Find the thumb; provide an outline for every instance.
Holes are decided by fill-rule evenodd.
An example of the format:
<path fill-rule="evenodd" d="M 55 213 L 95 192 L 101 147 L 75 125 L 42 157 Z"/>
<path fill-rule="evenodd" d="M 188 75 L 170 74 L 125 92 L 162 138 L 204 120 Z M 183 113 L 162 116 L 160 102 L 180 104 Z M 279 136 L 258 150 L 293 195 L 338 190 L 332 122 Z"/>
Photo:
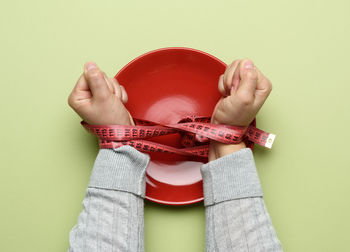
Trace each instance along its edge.
<path fill-rule="evenodd" d="M 237 95 L 238 94 L 244 95 L 246 98 L 250 97 L 248 98 L 254 99 L 255 91 L 257 86 L 258 76 L 257 72 L 254 65 L 252 61 L 248 59 L 245 59 L 240 66 L 240 75 L 241 81 L 237 91 Z"/>
<path fill-rule="evenodd" d="M 94 62 L 89 62 L 85 64 L 84 69 L 84 76 L 89 87 L 92 93 L 93 99 L 100 100 L 104 100 L 110 96 L 111 92 L 105 79 L 105 77 L 103 73 Z"/>

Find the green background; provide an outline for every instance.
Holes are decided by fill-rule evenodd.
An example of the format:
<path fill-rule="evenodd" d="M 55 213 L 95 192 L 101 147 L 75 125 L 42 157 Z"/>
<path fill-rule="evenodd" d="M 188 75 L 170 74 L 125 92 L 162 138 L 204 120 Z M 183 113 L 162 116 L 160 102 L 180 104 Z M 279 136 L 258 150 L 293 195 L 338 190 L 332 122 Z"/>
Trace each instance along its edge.
<path fill-rule="evenodd" d="M 68 250 L 68 233 L 77 220 L 92 166 L 98 150 L 96 140 L 79 125 L 80 119 L 67 105 L 67 98 L 82 70 L 84 62 L 94 60 L 108 75 L 113 75 L 128 62 L 141 54 L 154 49 L 171 46 L 191 47 L 208 52 L 228 63 L 237 58 L 250 57 L 273 83 L 273 92 L 257 117 L 259 127 L 278 135 L 272 151 L 256 147 L 255 157 L 265 196 L 265 201 L 274 225 L 285 251 L 306 252 L 350 251 L 349 239 L 350 211 L 350 156 L 348 152 L 349 129 L 350 55 L 350 4 L 349 0 L 319 1 L 296 0 L 292 1 L 125 1 L 108 0 L 98 1 L 81 1 L 13 0 L 2 1 L 0 11 L 1 74 L 0 107 L 1 116 L 0 169 L 0 251 L 55 252 Z M 168 207 L 146 202 L 145 211 L 146 251 L 204 251 L 205 208 L 200 204 L 188 207 Z"/>

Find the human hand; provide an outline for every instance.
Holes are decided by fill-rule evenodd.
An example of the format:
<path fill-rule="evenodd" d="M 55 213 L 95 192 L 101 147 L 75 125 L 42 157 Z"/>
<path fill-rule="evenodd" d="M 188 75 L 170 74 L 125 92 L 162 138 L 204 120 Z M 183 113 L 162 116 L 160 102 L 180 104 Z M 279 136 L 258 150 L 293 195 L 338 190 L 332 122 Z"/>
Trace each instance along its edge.
<path fill-rule="evenodd" d="M 68 103 L 75 111 L 86 123 L 94 125 L 105 125 L 109 124 L 130 125 L 135 125 L 130 114 L 123 104 L 127 102 L 128 98 L 125 88 L 119 84 L 115 78 L 108 78 L 106 74 L 98 68 L 96 64 L 92 62 L 87 62 L 84 67 L 84 71 L 78 80 L 68 99 Z"/>
<path fill-rule="evenodd" d="M 249 126 L 269 95 L 272 89 L 271 83 L 249 59 L 235 61 L 228 65 L 224 74 L 219 77 L 218 88 L 223 97 L 221 97 L 215 108 L 211 118 L 211 123 L 216 124 L 225 124 L 235 126 Z M 213 160 L 239 150 L 246 147 L 245 142 L 235 145 L 224 144 L 211 140 L 209 154 L 209 161 Z"/>
<path fill-rule="evenodd" d="M 223 97 L 220 99 L 215 108 L 212 117 L 212 123 L 219 124 L 224 124 L 236 126 L 248 126 L 253 120 L 272 90 L 272 86 L 269 80 L 262 74 L 258 68 L 254 66 L 253 62 L 248 59 L 243 60 L 235 60 L 227 67 L 225 72 L 219 79 L 218 88 Z"/>

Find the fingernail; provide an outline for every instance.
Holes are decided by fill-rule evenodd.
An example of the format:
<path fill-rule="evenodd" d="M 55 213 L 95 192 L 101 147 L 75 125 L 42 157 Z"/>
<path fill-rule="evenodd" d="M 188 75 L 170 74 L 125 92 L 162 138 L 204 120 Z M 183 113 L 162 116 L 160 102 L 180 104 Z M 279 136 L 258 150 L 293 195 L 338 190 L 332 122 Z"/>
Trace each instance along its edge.
<path fill-rule="evenodd" d="M 248 60 L 244 63 L 244 68 L 247 69 L 254 69 L 254 65 L 252 61 Z"/>
<path fill-rule="evenodd" d="M 86 65 L 86 70 L 89 71 L 93 69 L 97 69 L 97 65 L 93 62 L 88 62 Z"/>

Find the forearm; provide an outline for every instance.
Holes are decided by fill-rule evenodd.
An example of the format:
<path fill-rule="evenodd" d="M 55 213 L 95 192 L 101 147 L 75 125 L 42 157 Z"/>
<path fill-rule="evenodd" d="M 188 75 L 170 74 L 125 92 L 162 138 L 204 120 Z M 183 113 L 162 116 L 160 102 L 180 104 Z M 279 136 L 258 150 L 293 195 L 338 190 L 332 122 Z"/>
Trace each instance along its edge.
<path fill-rule="evenodd" d="M 256 169 L 252 153 L 249 148 L 241 148 L 234 152 L 226 154 L 210 161 L 206 164 L 202 165 L 201 170 L 203 178 L 204 198 L 206 209 L 206 251 L 283 251 L 274 229 L 264 203 L 262 190 Z M 216 153 L 223 153 L 222 150 Z"/>
<path fill-rule="evenodd" d="M 130 146 L 123 146 L 115 150 L 108 149 L 101 149 L 96 159 L 87 190 L 83 202 L 83 209 L 78 218 L 78 222 L 73 228 L 70 233 L 70 252 L 91 251 L 97 252 L 102 251 L 144 251 L 144 229 L 143 206 L 143 200 L 145 193 L 145 170 L 149 161 L 149 156 L 139 152 Z"/>

